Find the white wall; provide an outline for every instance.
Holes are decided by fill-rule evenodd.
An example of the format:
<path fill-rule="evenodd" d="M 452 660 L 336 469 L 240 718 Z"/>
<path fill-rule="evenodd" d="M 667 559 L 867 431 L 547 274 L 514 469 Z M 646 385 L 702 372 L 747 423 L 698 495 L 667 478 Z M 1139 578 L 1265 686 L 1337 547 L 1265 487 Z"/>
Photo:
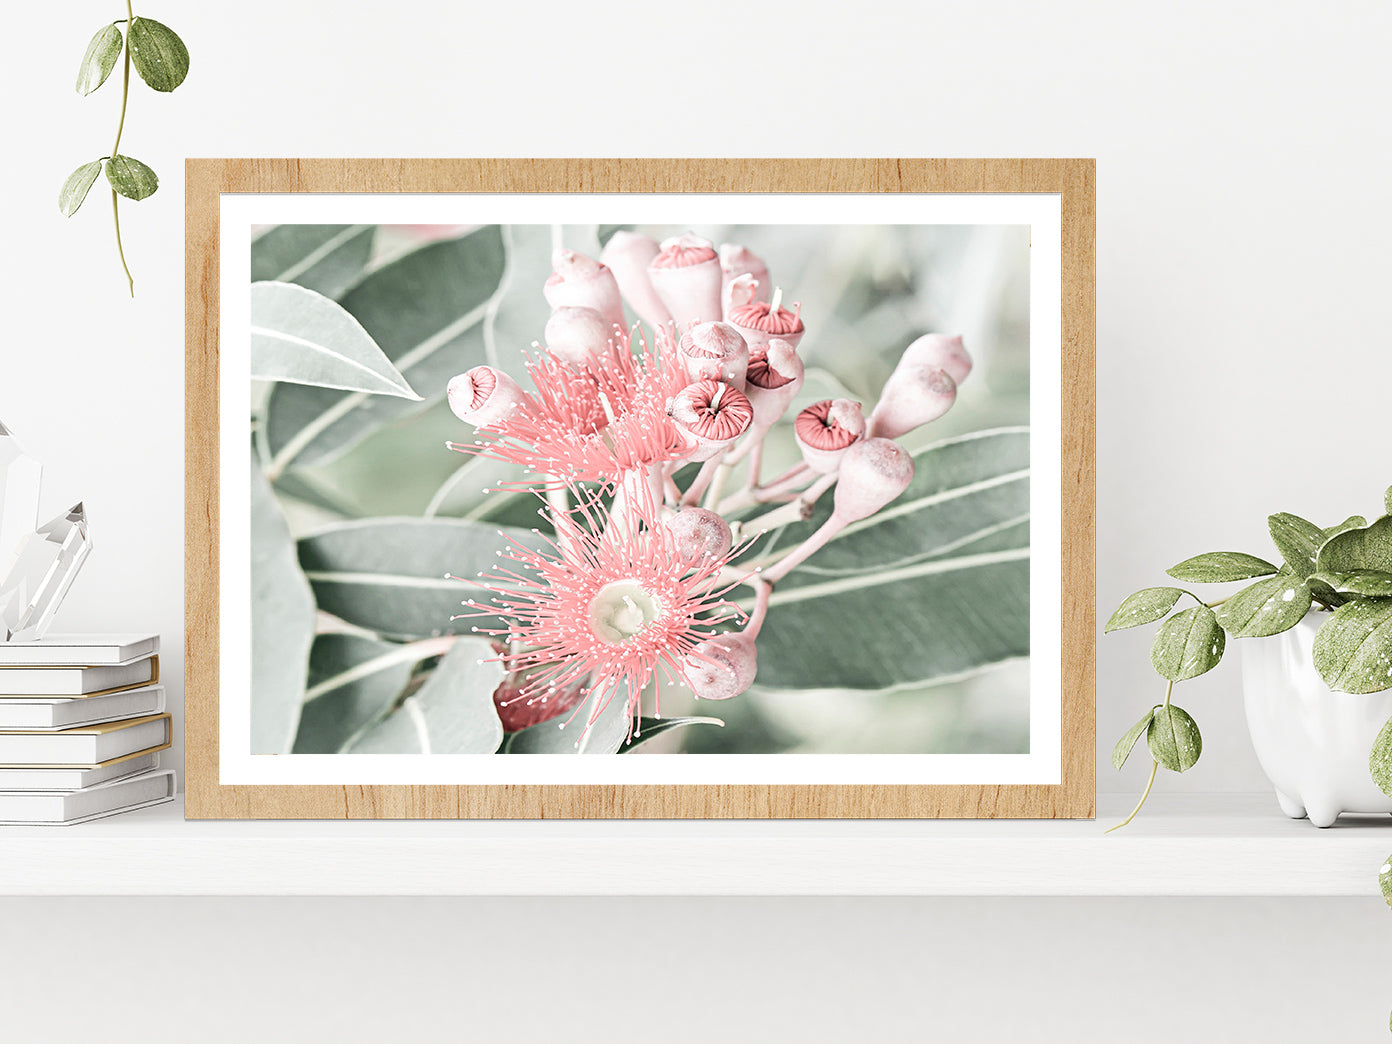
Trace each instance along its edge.
<path fill-rule="evenodd" d="M 1379 0 L 1313 6 L 1300 0 L 1145 5 L 1096 2 L 828 5 L 824 16 L 805 3 L 596 4 L 324 3 L 253 0 L 234 6 L 167 3 L 152 13 L 183 33 L 194 56 L 190 80 L 171 97 L 136 90 L 122 148 L 162 173 L 160 193 L 122 212 L 139 298 L 126 300 L 112 245 L 109 209 L 99 193 L 69 222 L 53 204 L 66 172 L 109 147 L 118 101 L 111 86 L 80 100 L 70 86 L 88 34 L 121 11 L 116 1 L 24 5 L 10 21 L 16 45 L 0 68 L 7 100 L 0 286 L 7 322 L 0 348 L 0 415 L 48 465 L 48 509 L 86 497 L 98 547 L 63 619 L 64 628 L 153 627 L 166 634 L 168 677 L 178 706 L 182 587 L 182 157 L 188 155 L 1084 155 L 1098 158 L 1098 604 L 1102 620 L 1127 591 L 1161 581 L 1163 568 L 1202 549 L 1263 547 L 1265 514 L 1286 509 L 1325 519 L 1374 510 L 1392 476 L 1386 291 L 1391 274 L 1386 57 L 1392 38 L 1392 8 Z M 1205 729 L 1205 759 L 1166 790 L 1263 788 L 1242 727 L 1235 663 L 1177 692 Z M 1141 634 L 1099 643 L 1098 744 L 1103 752 L 1157 692 Z M 1056 946 L 1093 965 L 1111 937 L 1098 915 L 1075 930 L 1049 918 L 1049 904 L 986 904 L 1013 912 L 1000 945 L 1041 954 Z M 1290 1005 L 1289 980 L 1248 978 L 1249 994 L 1223 992 L 1220 977 L 1190 983 L 1245 1030 L 1255 1004 Z M 1257 952 L 1299 954 L 1299 933 L 1260 916 L 1240 928 Z M 1093 1000 L 1039 999 L 1060 1040 Z M 750 904 L 731 934 L 778 931 L 774 904 Z M 230 930 L 249 904 L 208 904 L 207 938 Z M 940 955 L 973 933 L 961 923 L 924 943 Z M 1121 778 L 1102 768 L 1100 791 L 1139 789 L 1139 765 Z M 1201 925 L 1211 905 L 1174 903 L 1165 917 Z M 1325 905 L 1279 907 L 1308 933 Z M 535 939 L 558 937 L 565 930 L 523 907 Z M 389 919 L 364 928 L 380 948 L 394 945 Z M 597 942 L 597 959 L 617 963 L 626 955 L 621 942 Z M 348 916 L 322 930 L 347 939 L 359 922 Z M 1334 946 L 1324 952 L 1352 974 L 1354 957 Z M 352 959 L 333 947 L 320 960 L 346 970 Z M 779 979 L 779 990 L 817 989 L 809 980 Z"/>

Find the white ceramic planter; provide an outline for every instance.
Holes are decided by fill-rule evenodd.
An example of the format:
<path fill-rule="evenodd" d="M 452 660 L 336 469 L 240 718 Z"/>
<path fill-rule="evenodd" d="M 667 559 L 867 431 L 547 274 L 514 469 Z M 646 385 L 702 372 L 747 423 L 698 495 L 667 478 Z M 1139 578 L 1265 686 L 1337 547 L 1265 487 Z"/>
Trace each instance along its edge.
<path fill-rule="evenodd" d="M 1294 819 L 1307 816 L 1316 827 L 1330 827 L 1341 812 L 1392 812 L 1392 799 L 1373 784 L 1368 767 L 1369 751 L 1377 735 L 1392 713 L 1392 690 L 1366 695 L 1332 692 L 1313 665 L 1312 647 L 1315 634 L 1328 613 L 1312 612 L 1294 628 L 1273 637 L 1240 639 L 1245 709 L 1253 744 L 1264 772 L 1273 785 L 1282 810 Z"/>

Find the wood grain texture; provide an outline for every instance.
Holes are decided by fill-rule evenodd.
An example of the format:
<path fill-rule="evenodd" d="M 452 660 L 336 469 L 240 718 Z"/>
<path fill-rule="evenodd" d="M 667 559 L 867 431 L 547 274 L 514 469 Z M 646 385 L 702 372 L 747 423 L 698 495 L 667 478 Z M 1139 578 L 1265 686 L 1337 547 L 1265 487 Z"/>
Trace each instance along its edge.
<path fill-rule="evenodd" d="M 209 159 L 186 161 L 186 815 L 196 819 L 492 818 L 1092 818 L 1095 813 L 1095 535 L 1095 162 L 1087 159 L 651 159 Z M 218 223 L 220 193 L 487 192 L 1051 193 L 1062 196 L 1062 557 L 1062 783 L 1058 785 L 870 785 L 226 786 L 218 784 L 218 301 Z"/>

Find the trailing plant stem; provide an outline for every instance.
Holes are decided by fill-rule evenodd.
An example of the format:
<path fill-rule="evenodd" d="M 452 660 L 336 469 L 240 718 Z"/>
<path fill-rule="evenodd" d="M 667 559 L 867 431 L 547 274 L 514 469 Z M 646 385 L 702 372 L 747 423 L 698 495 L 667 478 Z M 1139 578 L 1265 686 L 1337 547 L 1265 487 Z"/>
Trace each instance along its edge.
<path fill-rule="evenodd" d="M 122 100 L 119 121 L 111 156 L 113 160 L 118 156 L 128 102 L 131 61 L 131 43 L 130 39 L 134 18 L 132 7 L 132 0 L 127 0 L 126 4 L 128 12 L 123 44 L 124 58 L 123 67 Z M 128 281 L 130 296 L 134 297 L 133 277 L 125 258 L 120 230 L 118 194 L 113 186 L 111 192 L 115 233 L 119 258 Z"/>
<path fill-rule="evenodd" d="M 1133 810 L 1124 820 L 1103 832 L 1108 833 L 1121 828 L 1133 821 L 1146 802 L 1153 786 L 1160 763 L 1152 758 L 1152 767 L 1148 781 L 1142 796 Z M 1168 708 L 1170 704 L 1174 682 L 1170 680 L 1167 685 L 1163 706 Z"/>

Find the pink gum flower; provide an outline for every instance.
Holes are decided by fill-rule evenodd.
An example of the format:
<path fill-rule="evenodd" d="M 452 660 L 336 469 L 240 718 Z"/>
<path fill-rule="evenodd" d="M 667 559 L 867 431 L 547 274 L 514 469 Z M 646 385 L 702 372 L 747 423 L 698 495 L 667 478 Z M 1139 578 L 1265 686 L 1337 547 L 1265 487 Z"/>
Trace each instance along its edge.
<path fill-rule="evenodd" d="M 493 693 L 494 706 L 505 733 L 516 732 L 575 710 L 586 698 L 587 692 L 582 679 L 562 689 L 532 693 L 526 692 L 524 675 L 515 674 L 510 676 Z"/>
<path fill-rule="evenodd" d="M 798 312 L 780 308 L 780 293 L 775 293 L 773 301 L 765 302 L 756 300 L 733 309 L 728 320 L 742 334 L 752 350 L 776 337 L 785 340 L 796 348 L 806 330 Z"/>
<path fill-rule="evenodd" d="M 696 697 L 700 699 L 723 700 L 740 695 L 750 687 L 757 673 L 757 653 L 755 640 L 743 632 L 735 631 L 701 642 L 687 654 L 683 667 L 683 674 Z"/>
<path fill-rule="evenodd" d="M 860 403 L 839 398 L 819 401 L 802 410 L 794 420 L 794 433 L 805 462 L 811 470 L 824 475 L 836 473 L 847 450 L 865 435 L 866 424 Z"/>
<path fill-rule="evenodd" d="M 615 328 L 609 324 L 601 313 L 592 308 L 579 306 L 561 306 L 554 311 L 546 324 L 543 337 L 547 350 L 561 361 L 574 366 L 582 366 L 604 356 L 605 351 L 615 336 Z"/>
<path fill-rule="evenodd" d="M 723 451 L 748 430 L 753 420 L 753 408 L 748 398 L 735 388 L 718 380 L 708 379 L 690 384 L 673 398 L 669 411 L 671 417 L 688 435 L 695 447 L 688 460 L 705 461 Z"/>
<path fill-rule="evenodd" d="M 801 388 L 804 380 L 804 366 L 793 345 L 780 338 L 775 338 L 751 351 L 746 376 L 746 394 L 754 409 L 754 428 L 767 430 L 782 417 Z"/>
<path fill-rule="evenodd" d="M 544 296 L 553 309 L 569 306 L 590 307 L 600 313 L 608 324 L 624 328 L 625 321 L 619 288 L 611 269 L 594 259 L 572 250 L 563 248 L 555 251 L 552 260 L 554 271 L 544 285 Z"/>
<path fill-rule="evenodd" d="M 727 320 L 734 307 L 757 300 L 766 302 L 770 300 L 772 289 L 768 268 L 762 259 L 741 245 L 725 243 L 719 247 L 719 257 L 722 273 L 722 297 L 723 313 Z M 733 288 L 738 280 L 741 289 L 738 295 Z"/>
<path fill-rule="evenodd" d="M 943 370 L 959 385 L 967 378 L 973 368 L 973 360 L 964 346 L 962 337 L 937 334 L 928 334 L 918 338 L 907 347 L 901 357 L 898 366 L 923 365 Z"/>
<path fill-rule="evenodd" d="M 869 419 L 868 433 L 872 436 L 894 439 L 945 414 L 955 402 L 958 385 L 945 370 L 925 365 L 901 365 L 891 374 Z"/>
<path fill-rule="evenodd" d="M 695 566 L 708 559 L 728 559 L 733 545 L 733 536 L 729 524 L 718 513 L 698 507 L 687 507 L 667 518 L 663 523 L 673 537 L 675 544 L 674 550 L 679 560 L 688 566 Z"/>
<path fill-rule="evenodd" d="M 623 298 L 643 322 L 656 329 L 672 321 L 672 316 L 653 287 L 648 268 L 661 249 L 657 241 L 651 237 L 637 233 L 622 230 L 614 233 L 601 251 L 600 260 L 612 270 Z"/>
<path fill-rule="evenodd" d="M 479 366 L 452 378 L 447 385 L 447 399 L 452 412 L 462 420 L 478 428 L 498 429 L 510 419 L 526 413 L 528 405 L 527 396 L 515 380 L 505 373 L 488 366 Z"/>
<path fill-rule="evenodd" d="M 648 271 L 652 286 L 674 320 L 683 327 L 690 323 L 722 320 L 723 315 L 721 304 L 722 273 L 718 257 L 710 242 L 691 233 L 663 241 L 659 254 L 650 263 Z"/>
<path fill-rule="evenodd" d="M 745 386 L 750 354 L 749 346 L 739 332 L 731 324 L 716 321 L 693 324 L 681 338 L 678 345 L 683 367 L 692 381 L 712 379 L 726 382 L 743 391 Z"/>

